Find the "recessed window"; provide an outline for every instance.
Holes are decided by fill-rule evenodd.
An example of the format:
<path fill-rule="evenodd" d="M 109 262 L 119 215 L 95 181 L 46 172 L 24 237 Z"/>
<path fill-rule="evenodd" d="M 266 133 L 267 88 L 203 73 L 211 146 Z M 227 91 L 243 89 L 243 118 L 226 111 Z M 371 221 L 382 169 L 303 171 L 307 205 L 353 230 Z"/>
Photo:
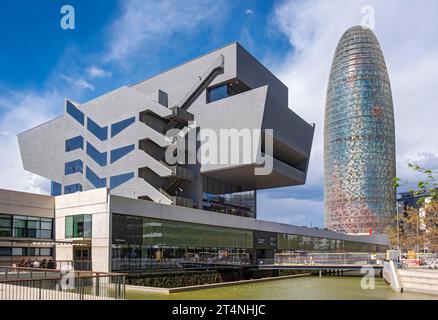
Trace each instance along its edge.
<path fill-rule="evenodd" d="M 209 88 L 207 90 L 207 103 L 209 103 L 227 98 L 228 97 L 236 95 L 250 90 L 250 88 L 242 82 L 238 80 L 233 80 L 229 82 L 215 87 Z"/>
<path fill-rule="evenodd" d="M 65 152 L 68 152 L 73 151 L 79 149 L 83 149 L 84 147 L 84 140 L 82 136 L 79 136 L 66 140 L 65 145 Z"/>
<path fill-rule="evenodd" d="M 65 216 L 65 239 L 74 238 L 91 238 L 92 232 L 92 215 L 76 215 L 72 216 Z"/>
<path fill-rule="evenodd" d="M 100 140 L 103 141 L 107 140 L 108 136 L 108 127 L 101 127 L 91 119 L 89 118 L 87 118 L 87 129 Z"/>
<path fill-rule="evenodd" d="M 54 196 L 58 196 L 62 194 L 62 185 L 60 183 L 53 181 L 51 183 L 51 195 Z"/>
<path fill-rule="evenodd" d="M 83 191 L 82 190 L 82 185 L 80 184 L 73 184 L 64 187 L 64 194 L 70 194 Z"/>
<path fill-rule="evenodd" d="M 111 151 L 111 163 L 113 163 L 120 159 L 135 149 L 135 145 L 130 145 L 128 146 L 127 146 L 117 149 Z"/>
<path fill-rule="evenodd" d="M 83 173 L 83 164 L 82 160 L 77 160 L 66 163 L 65 164 L 65 175 L 69 175 L 77 173 Z"/>
<path fill-rule="evenodd" d="M 111 129 L 111 137 L 113 137 L 115 136 L 128 127 L 135 122 L 135 117 L 131 117 L 133 118 L 126 119 L 122 121 L 112 124 Z"/>
<path fill-rule="evenodd" d="M 107 152 L 103 152 L 103 153 L 100 152 L 89 143 L 87 141 L 87 153 L 95 162 L 101 166 L 106 166 L 107 164 Z"/>
<path fill-rule="evenodd" d="M 86 167 L 86 177 L 89 182 L 96 188 L 105 188 L 106 186 L 106 178 L 101 178 L 90 169 L 91 168 Z"/>
<path fill-rule="evenodd" d="M 85 117 L 84 118 L 84 113 L 82 112 L 71 103 L 72 102 L 67 101 L 67 113 L 71 116 L 78 122 L 82 125 L 84 125 Z"/>
<path fill-rule="evenodd" d="M 114 176 L 110 178 L 110 188 L 113 189 L 114 189 L 128 181 L 133 178 L 134 178 L 134 173 L 126 173 L 128 174 L 117 175 L 119 176 Z"/>

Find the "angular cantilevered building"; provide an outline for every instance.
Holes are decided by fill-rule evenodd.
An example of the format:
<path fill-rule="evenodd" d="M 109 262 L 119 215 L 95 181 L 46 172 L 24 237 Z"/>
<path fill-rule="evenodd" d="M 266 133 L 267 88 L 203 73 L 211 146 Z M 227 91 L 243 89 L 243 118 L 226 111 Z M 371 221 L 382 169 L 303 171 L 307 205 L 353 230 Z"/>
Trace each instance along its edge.
<path fill-rule="evenodd" d="M 18 137 L 24 169 L 52 180 L 52 195 L 67 194 L 101 188 L 110 188 L 111 194 L 162 203 L 250 217 L 256 217 L 256 190 L 304 184 L 313 137 L 314 127 L 295 114 L 288 106 L 288 88 L 239 44 L 233 43 L 136 84 L 122 87 L 85 103 L 78 103 L 71 100 L 65 100 L 65 113 L 59 117 L 21 134 Z M 191 127 L 194 131 L 207 130 L 220 134 L 221 130 L 248 130 L 252 133 L 253 149 L 244 149 L 238 143 L 225 148 L 221 145 L 216 152 L 239 156 L 240 162 L 189 161 L 167 162 L 166 153 L 171 145 L 175 145 L 175 139 L 166 134 L 172 129 L 187 129 Z M 270 159 L 272 169 L 268 175 L 256 175 L 254 170 L 260 166 L 260 159 L 266 157 L 265 147 L 266 135 L 270 135 L 273 152 Z M 189 149 L 183 159 L 189 159 Z M 255 151 L 259 157 L 251 157 Z"/>
<path fill-rule="evenodd" d="M 388 218 L 395 210 L 395 191 L 393 187 L 393 180 L 396 175 L 395 150 L 395 134 L 393 104 L 390 82 L 382 51 L 375 35 L 371 30 L 360 26 L 355 26 L 346 31 L 340 39 L 333 59 L 327 93 L 325 114 L 324 137 L 325 206 L 325 221 L 328 228 L 349 233 L 378 232 L 384 231 Z"/>
<path fill-rule="evenodd" d="M 303 120 L 289 108 L 288 88 L 236 42 L 136 84 L 120 88 L 84 103 L 66 100 L 63 115 L 18 135 L 24 169 L 52 180 L 52 197 L 0 190 L 0 262 L 14 263 L 31 255 L 62 261 L 72 261 L 74 266 L 100 272 L 116 271 L 131 272 L 174 270 L 180 271 L 196 267 L 218 268 L 222 265 L 253 266 L 265 261 L 288 261 L 304 251 L 321 257 L 320 252 L 358 253 L 384 252 L 388 246 L 387 239 L 378 235 L 353 236 L 327 230 L 294 226 L 256 219 L 256 190 L 305 184 L 314 130 L 314 126 Z M 250 131 L 252 148 L 244 148 L 243 143 L 223 144 L 221 134 L 224 129 L 242 133 Z M 212 133 L 219 133 L 220 140 L 217 151 L 211 148 L 205 153 L 203 140 L 195 140 L 195 147 L 178 150 L 181 145 L 192 145 L 191 133 L 201 137 L 203 132 L 210 133 L 209 139 L 214 140 Z M 212 161 L 214 155 L 227 155 L 231 161 Z M 247 141 L 244 133 L 238 141 Z M 230 159 L 237 155 L 237 162 Z"/>

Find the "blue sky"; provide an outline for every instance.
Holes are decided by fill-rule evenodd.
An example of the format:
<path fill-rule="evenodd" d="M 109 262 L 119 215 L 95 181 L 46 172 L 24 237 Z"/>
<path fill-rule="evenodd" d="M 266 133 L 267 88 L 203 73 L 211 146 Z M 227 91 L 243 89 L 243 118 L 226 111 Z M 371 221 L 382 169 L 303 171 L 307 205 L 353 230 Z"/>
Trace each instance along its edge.
<path fill-rule="evenodd" d="M 258 199 L 259 218 L 302 225 L 323 226 L 322 135 L 325 94 L 332 56 L 339 38 L 346 29 L 361 22 L 361 8 L 368 3 L 375 9 L 376 33 L 381 43 L 390 72 L 396 115 L 398 176 L 409 179 L 415 178 L 406 168 L 407 161 L 414 161 L 432 168 L 438 168 L 438 151 L 435 126 L 431 119 L 436 119 L 437 92 L 433 85 L 438 77 L 436 58 L 438 54 L 437 32 L 438 1 L 426 0 L 414 4 L 410 1 L 346 0 L 333 1 L 321 0 L 285 0 L 273 1 L 259 0 L 225 1 L 201 0 L 170 0 L 158 1 L 136 0 L 16 0 L 0 2 L 0 114 L 0 165 L 5 169 L 0 172 L 0 187 L 35 192 L 48 192 L 48 182 L 23 170 L 16 141 L 16 134 L 61 114 L 65 97 L 83 102 L 123 85 L 132 84 L 213 49 L 237 40 L 276 74 L 290 88 L 290 107 L 307 121 L 316 123 L 316 133 L 309 170 L 308 182 L 305 186 L 265 191 L 260 193 Z M 60 8 L 66 4 L 72 5 L 76 12 L 76 30 L 64 30 L 60 28 Z"/>

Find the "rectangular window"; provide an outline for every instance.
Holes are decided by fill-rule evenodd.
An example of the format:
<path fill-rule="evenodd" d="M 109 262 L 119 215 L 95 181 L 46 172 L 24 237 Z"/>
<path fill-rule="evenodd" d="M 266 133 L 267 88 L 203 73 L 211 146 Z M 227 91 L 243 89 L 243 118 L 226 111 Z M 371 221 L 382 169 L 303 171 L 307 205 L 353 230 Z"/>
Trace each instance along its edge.
<path fill-rule="evenodd" d="M 12 249 L 7 247 L 0 247 L 0 256 L 11 256 L 12 254 Z"/>
<path fill-rule="evenodd" d="M 87 129 L 100 140 L 103 141 L 107 140 L 108 136 L 108 127 L 101 127 L 91 119 L 89 118 L 87 118 Z"/>
<path fill-rule="evenodd" d="M 87 167 L 86 168 L 86 177 L 89 182 L 96 188 L 105 188 L 106 186 L 106 178 L 101 178 L 95 174 L 92 170 Z"/>
<path fill-rule="evenodd" d="M 227 86 L 228 85 L 224 84 L 207 90 L 207 103 L 209 103 L 223 99 L 227 97 L 228 97 Z"/>
<path fill-rule="evenodd" d="M 106 166 L 107 164 L 107 153 L 105 152 L 102 153 L 100 152 L 89 143 L 87 141 L 87 153 L 98 165 L 102 166 Z"/>
<path fill-rule="evenodd" d="M 12 216 L 8 215 L 0 215 L 0 227 L 8 227 L 8 228 L 12 227 Z"/>
<path fill-rule="evenodd" d="M 82 160 L 77 160 L 66 163 L 65 164 L 65 175 L 68 175 L 76 173 L 83 173 L 83 164 Z"/>
<path fill-rule="evenodd" d="M 26 250 L 22 250 L 25 248 L 12 248 L 12 255 L 15 256 L 25 256 L 26 254 Z"/>
<path fill-rule="evenodd" d="M 52 248 L 40 248 L 40 256 L 52 256 Z"/>
<path fill-rule="evenodd" d="M 207 89 L 207 103 L 209 103 L 227 98 L 228 97 L 236 95 L 251 90 L 248 86 L 239 80 L 235 79 L 227 83 L 210 88 Z"/>
<path fill-rule="evenodd" d="M 65 238 L 69 239 L 70 238 L 91 238 L 92 232 L 92 215 L 77 215 L 73 216 L 65 216 Z"/>
<path fill-rule="evenodd" d="M 51 195 L 54 196 L 58 196 L 62 194 L 62 186 L 61 184 L 54 181 L 52 181 L 51 184 Z"/>
<path fill-rule="evenodd" d="M 17 216 L 13 216 L 13 234 L 9 236 L 21 238 L 53 239 L 53 219 L 35 217 Z"/>
<path fill-rule="evenodd" d="M 83 191 L 82 190 L 82 185 L 80 184 L 72 184 L 74 185 L 69 185 L 64 187 L 64 194 L 70 194 Z"/>
<path fill-rule="evenodd" d="M 84 139 L 82 136 L 79 136 L 66 140 L 65 145 L 65 152 L 68 152 L 73 151 L 79 149 L 84 149 Z"/>
<path fill-rule="evenodd" d="M 84 113 L 82 112 L 77 108 L 69 101 L 67 101 L 67 113 L 71 116 L 78 122 L 82 125 L 84 125 L 84 119 L 85 121 Z"/>
<path fill-rule="evenodd" d="M 3 227 L 0 227 L 0 237 L 12 237 L 12 228 L 8 227 L 7 228 Z"/>

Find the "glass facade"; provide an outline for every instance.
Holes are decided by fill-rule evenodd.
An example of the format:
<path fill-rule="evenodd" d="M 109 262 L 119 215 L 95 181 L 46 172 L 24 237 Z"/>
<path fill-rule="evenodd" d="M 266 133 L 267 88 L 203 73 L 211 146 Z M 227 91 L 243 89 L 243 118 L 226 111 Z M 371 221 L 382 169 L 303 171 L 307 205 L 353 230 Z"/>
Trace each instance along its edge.
<path fill-rule="evenodd" d="M 332 65 L 327 93 L 324 134 L 325 188 L 325 214 L 326 226 L 331 229 L 352 233 L 383 232 L 387 225 L 388 217 L 395 212 L 395 191 L 393 187 L 393 180 L 396 176 L 395 169 L 395 137 L 393 103 L 389 78 L 382 51 L 377 39 L 371 30 L 360 27 L 353 27 L 345 32 L 338 44 Z"/>
<path fill-rule="evenodd" d="M 47 239 L 53 239 L 53 219 L 27 216 L 14 215 L 10 215 L 0 214 L 0 237 L 28 238 Z"/>
<path fill-rule="evenodd" d="M 135 122 L 135 117 L 132 117 L 119 122 L 115 123 L 111 125 L 111 136 L 112 138 Z"/>
<path fill-rule="evenodd" d="M 72 216 L 65 216 L 65 239 L 74 238 L 91 238 L 92 232 L 92 215 L 76 215 Z"/>
<path fill-rule="evenodd" d="M 248 230 L 190 223 L 116 214 L 112 214 L 112 271 L 138 271 L 159 268 L 177 268 L 184 264 L 204 263 L 209 264 L 236 264 L 247 265 L 258 259 L 274 259 L 274 255 L 289 254 L 293 252 L 355 252 L 383 252 L 385 248 L 370 244 L 348 241 L 317 238 L 269 232 Z"/>
<path fill-rule="evenodd" d="M 0 247 L 0 256 L 33 256 L 52 257 L 53 255 L 53 248 L 45 248 L 23 247 Z"/>
<path fill-rule="evenodd" d="M 242 191 L 242 187 L 224 182 L 207 176 L 203 176 L 203 209 L 209 211 L 246 217 L 256 218 L 256 191 L 253 190 L 249 191 Z"/>

